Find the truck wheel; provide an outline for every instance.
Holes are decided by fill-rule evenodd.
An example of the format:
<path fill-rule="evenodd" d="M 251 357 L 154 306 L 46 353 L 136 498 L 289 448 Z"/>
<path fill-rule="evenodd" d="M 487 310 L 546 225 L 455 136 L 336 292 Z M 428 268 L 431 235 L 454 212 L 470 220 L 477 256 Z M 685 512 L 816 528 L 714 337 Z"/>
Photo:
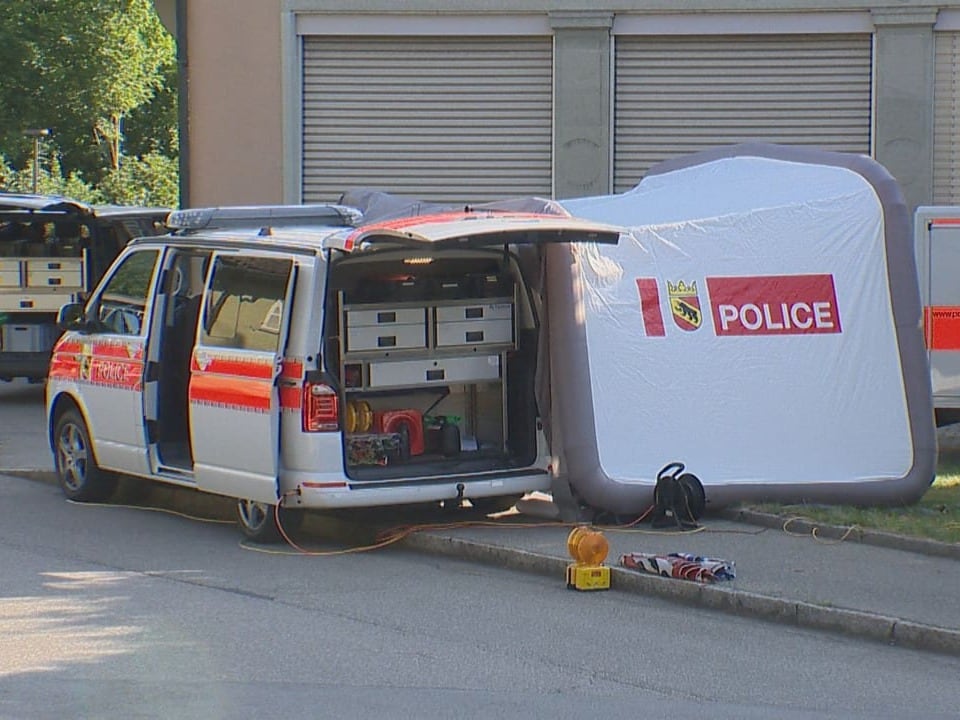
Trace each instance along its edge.
<path fill-rule="evenodd" d="M 237 522 L 242 533 L 247 539 L 260 543 L 275 543 L 281 540 L 282 536 L 276 522 L 275 505 L 248 500 L 237 500 Z M 296 532 L 302 524 L 304 517 L 304 510 L 290 510 L 281 508 L 280 519 L 284 531 L 288 536 Z"/>
<path fill-rule="evenodd" d="M 116 487 L 116 478 L 101 470 L 95 460 L 87 428 L 79 411 L 70 407 L 58 416 L 54 430 L 55 448 L 55 468 L 59 483 L 63 492 L 68 499 L 80 502 L 101 502 L 110 497 Z"/>

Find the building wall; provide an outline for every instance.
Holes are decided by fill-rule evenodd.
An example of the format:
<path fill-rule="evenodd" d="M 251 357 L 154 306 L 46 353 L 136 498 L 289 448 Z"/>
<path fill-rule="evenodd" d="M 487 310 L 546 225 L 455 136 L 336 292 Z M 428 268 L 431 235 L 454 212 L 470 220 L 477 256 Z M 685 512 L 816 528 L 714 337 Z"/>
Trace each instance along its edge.
<path fill-rule="evenodd" d="M 283 121 L 280 37 L 281 12 L 279 0 L 206 1 L 187 3 L 188 63 L 188 112 L 190 196 L 183 204 L 200 205 L 281 203 L 283 191 Z"/>
<path fill-rule="evenodd" d="M 605 193 L 611 190 L 611 28 L 616 19 L 627 17 L 678 20 L 729 33 L 763 30 L 763 23 L 804 23 L 808 17 L 830 18 L 834 12 L 864 16 L 874 31 L 874 155 L 898 179 L 911 206 L 931 202 L 933 178 L 933 47 L 938 11 L 960 12 L 960 0 L 942 0 L 933 7 L 914 0 L 878 0 L 858 3 L 839 0 L 766 0 L 760 13 L 756 1 L 703 0 L 678 3 L 673 0 L 609 0 L 605 3 L 563 2 L 452 0 L 410 0 L 399 15 L 392 0 L 210 0 L 187 3 L 189 58 L 189 195 L 184 204 L 299 202 L 300 155 L 295 18 L 309 14 L 319 19 L 342 16 L 375 17 L 390 27 L 416 14 L 462 20 L 473 18 L 547 12 L 555 43 L 554 195 L 560 197 Z M 167 7 L 174 0 L 157 0 Z"/>

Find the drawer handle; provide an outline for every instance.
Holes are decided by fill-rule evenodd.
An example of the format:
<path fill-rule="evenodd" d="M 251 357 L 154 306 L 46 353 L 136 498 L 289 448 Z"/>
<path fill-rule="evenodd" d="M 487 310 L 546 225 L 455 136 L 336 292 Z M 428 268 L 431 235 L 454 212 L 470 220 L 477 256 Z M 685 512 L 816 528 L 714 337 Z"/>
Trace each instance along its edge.
<path fill-rule="evenodd" d="M 379 336 L 377 339 L 377 343 L 378 347 L 395 347 L 397 343 L 396 336 Z"/>
<path fill-rule="evenodd" d="M 392 311 L 386 312 L 377 312 L 377 323 L 396 323 L 396 312 Z"/>
<path fill-rule="evenodd" d="M 469 307 L 465 309 L 465 319 L 482 319 L 484 315 L 483 308 L 481 307 Z"/>
<path fill-rule="evenodd" d="M 47 284 L 50 285 L 60 285 L 63 279 L 59 278 L 52 278 L 52 277 L 47 279 Z"/>
<path fill-rule="evenodd" d="M 21 300 L 18 305 L 22 308 L 31 308 L 34 306 L 34 302 L 31 300 Z"/>
<path fill-rule="evenodd" d="M 434 370 L 426 370 L 425 377 L 427 381 L 434 381 L 443 380 L 445 376 L 445 372 L 444 369 L 438 369 Z"/>
<path fill-rule="evenodd" d="M 484 336 L 483 331 L 467 331 L 466 334 L 466 342 L 483 342 Z"/>
<path fill-rule="evenodd" d="M 52 270 L 57 270 L 61 269 L 61 263 L 57 262 L 50 262 L 52 263 L 47 263 L 47 269 Z"/>

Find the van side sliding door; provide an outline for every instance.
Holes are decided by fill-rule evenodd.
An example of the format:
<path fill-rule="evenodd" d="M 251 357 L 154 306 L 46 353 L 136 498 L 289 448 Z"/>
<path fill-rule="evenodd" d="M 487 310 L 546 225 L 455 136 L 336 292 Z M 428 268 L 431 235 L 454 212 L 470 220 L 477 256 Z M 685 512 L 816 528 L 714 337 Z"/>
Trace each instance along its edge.
<path fill-rule="evenodd" d="M 196 483 L 199 489 L 219 494 L 273 504 L 277 502 L 277 482 L 279 439 L 279 393 L 277 385 L 288 322 L 294 265 L 289 257 L 244 252 L 243 256 L 235 253 L 215 253 L 203 301 L 201 320 L 192 360 L 189 387 L 190 430 Z"/>

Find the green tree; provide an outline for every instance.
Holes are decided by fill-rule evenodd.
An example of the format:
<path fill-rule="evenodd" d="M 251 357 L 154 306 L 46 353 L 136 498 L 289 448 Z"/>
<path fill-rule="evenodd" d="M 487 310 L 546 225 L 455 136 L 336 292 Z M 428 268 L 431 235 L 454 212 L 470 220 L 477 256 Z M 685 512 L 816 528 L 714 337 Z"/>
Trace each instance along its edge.
<path fill-rule="evenodd" d="M 26 127 L 50 127 L 52 135 L 43 141 L 51 156 L 57 155 L 71 176 L 88 179 L 94 186 L 119 172 L 125 157 L 124 138 L 128 120 L 138 128 L 136 152 L 176 156 L 176 114 L 174 89 L 176 66 L 173 40 L 160 23 L 151 0 L 3 0 L 3 21 L 0 25 L 0 62 L 5 76 L 0 86 L 0 149 L 17 169 L 31 163 L 33 143 L 21 133 Z"/>

